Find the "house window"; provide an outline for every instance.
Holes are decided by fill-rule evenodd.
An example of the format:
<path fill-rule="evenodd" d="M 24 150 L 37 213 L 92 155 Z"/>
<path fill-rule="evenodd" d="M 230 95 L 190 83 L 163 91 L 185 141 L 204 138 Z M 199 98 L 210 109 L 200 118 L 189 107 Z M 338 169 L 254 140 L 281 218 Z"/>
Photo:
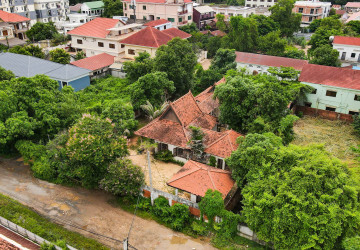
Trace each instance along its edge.
<path fill-rule="evenodd" d="M 104 43 L 102 42 L 98 42 L 98 47 L 104 47 Z"/>
<path fill-rule="evenodd" d="M 168 18 L 168 21 L 173 22 L 175 22 L 175 19 L 173 18 Z"/>
<path fill-rule="evenodd" d="M 83 44 L 83 41 L 81 39 L 77 39 L 77 44 Z"/>
<path fill-rule="evenodd" d="M 191 20 L 192 18 L 192 16 L 188 16 L 188 20 Z"/>
<path fill-rule="evenodd" d="M 180 23 L 181 23 L 183 19 L 181 18 L 178 19 Z"/>
<path fill-rule="evenodd" d="M 351 53 L 351 58 L 355 58 L 356 54 L 357 53 Z"/>
<path fill-rule="evenodd" d="M 356 101 L 360 101 L 360 95 L 356 95 L 355 93 L 354 100 Z"/>
<path fill-rule="evenodd" d="M 317 93 L 317 89 L 315 89 L 310 93 L 312 94 L 316 94 Z"/>
<path fill-rule="evenodd" d="M 336 111 L 336 108 L 332 107 L 330 107 L 326 106 L 326 110 L 329 111 Z"/>
<path fill-rule="evenodd" d="M 7 36 L 8 35 L 8 31 L 7 30 L 3 30 L 3 36 Z"/>
<path fill-rule="evenodd" d="M 352 115 L 359 115 L 359 112 L 353 111 L 349 111 L 349 114 Z"/>
<path fill-rule="evenodd" d="M 115 44 L 110 43 L 109 46 L 109 48 L 114 49 L 115 49 Z"/>
<path fill-rule="evenodd" d="M 222 159 L 218 159 L 217 162 L 217 167 L 222 169 L 223 165 L 223 160 Z"/>
<path fill-rule="evenodd" d="M 146 5 L 143 5 L 143 10 L 146 10 Z"/>
<path fill-rule="evenodd" d="M 174 154 L 175 156 L 184 157 L 184 150 L 181 148 L 174 148 Z"/>
<path fill-rule="evenodd" d="M 62 83 L 62 87 L 64 87 L 68 85 L 68 83 L 63 81 Z"/>
<path fill-rule="evenodd" d="M 336 91 L 327 90 L 326 92 L 326 96 L 335 97 L 336 97 L 337 93 Z"/>
<path fill-rule="evenodd" d="M 147 20 L 147 17 L 145 16 L 143 16 L 143 20 Z"/>
<path fill-rule="evenodd" d="M 311 9 L 310 12 L 310 14 L 314 14 L 314 9 Z"/>
<path fill-rule="evenodd" d="M 313 18 L 311 15 L 309 18 L 309 22 L 312 22 Z"/>
<path fill-rule="evenodd" d="M 163 151 L 168 150 L 168 144 L 160 143 L 158 145 L 158 151 Z"/>
<path fill-rule="evenodd" d="M 133 55 L 135 55 L 135 50 L 131 49 L 129 49 L 128 52 L 128 54 Z"/>
<path fill-rule="evenodd" d="M 157 17 L 157 20 L 161 19 L 159 18 L 161 17 Z"/>
<path fill-rule="evenodd" d="M 308 102 L 306 102 L 304 103 L 305 107 L 311 107 L 312 103 Z"/>
<path fill-rule="evenodd" d="M 121 44 L 121 48 L 125 48 L 125 45 L 123 44 Z"/>
<path fill-rule="evenodd" d="M 303 13 L 303 8 L 299 8 L 299 13 Z"/>

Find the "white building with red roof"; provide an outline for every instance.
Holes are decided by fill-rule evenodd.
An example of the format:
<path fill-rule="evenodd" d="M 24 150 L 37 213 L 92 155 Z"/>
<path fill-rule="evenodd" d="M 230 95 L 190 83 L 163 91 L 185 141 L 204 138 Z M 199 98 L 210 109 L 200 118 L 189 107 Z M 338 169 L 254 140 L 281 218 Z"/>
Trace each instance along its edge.
<path fill-rule="evenodd" d="M 299 81 L 314 88 L 313 92 L 307 95 L 307 101 L 301 104 L 304 106 L 322 110 L 332 111 L 338 113 L 354 115 L 359 113 L 360 105 L 360 71 L 346 68 L 342 68 L 318 65 L 308 64 L 303 67 L 300 76 Z"/>
<path fill-rule="evenodd" d="M 177 37 L 184 39 L 191 37 L 191 35 L 176 28 L 165 29 L 161 31 L 155 28 L 149 26 L 143 29 L 120 41 L 121 45 L 125 52 L 125 58 L 133 59 L 137 56 L 142 52 L 148 52 L 153 58 L 157 50 L 161 45 L 165 45 L 174 38 Z"/>
<path fill-rule="evenodd" d="M 347 2 L 347 4 L 345 6 L 345 10 L 349 13 L 353 13 L 359 11 L 360 11 L 360 2 Z"/>
<path fill-rule="evenodd" d="M 119 19 L 101 18 L 99 17 L 76 28 L 72 30 L 67 33 L 71 36 L 71 46 L 77 51 L 84 51 L 88 57 L 104 53 L 114 56 L 118 56 L 125 51 L 121 46 L 119 42 L 127 37 L 133 33 L 136 29 L 141 27 L 141 24 L 131 24 L 127 25 Z"/>
<path fill-rule="evenodd" d="M 341 60 L 353 62 L 360 62 L 360 38 L 356 37 L 334 36 L 332 44 L 333 44 L 333 48 L 337 50 L 339 53 L 339 59 Z"/>
<path fill-rule="evenodd" d="M 137 0 L 135 8 L 132 5 L 131 0 L 123 0 L 123 9 L 124 15 L 132 19 L 134 18 L 134 8 L 135 10 L 136 19 L 146 20 L 151 21 L 160 19 L 164 19 L 170 21 L 173 26 L 179 26 L 187 24 L 192 22 L 193 18 L 193 2 L 190 0 L 180 0 L 176 1 L 170 0 Z"/>
<path fill-rule="evenodd" d="M 25 44 L 26 36 L 25 32 L 29 29 L 30 25 L 30 19 L 17 14 L 7 12 L 0 10 L 0 40 L 2 40 L 1 44 L 7 45 L 8 42 L 10 47 L 12 46 Z M 15 39 L 12 38 L 17 38 Z M 10 41 L 8 40 L 11 39 Z"/>
<path fill-rule="evenodd" d="M 238 68 L 247 68 L 250 72 L 255 74 L 260 73 L 267 73 L 267 70 L 271 67 L 293 67 L 296 71 L 301 71 L 302 69 L 309 62 L 306 60 L 297 59 L 282 57 L 265 55 L 261 54 L 250 53 L 244 52 L 236 52 L 236 62 Z"/>
<path fill-rule="evenodd" d="M 155 20 L 148 22 L 143 25 L 146 27 L 152 27 L 157 29 L 161 31 L 167 29 L 172 28 L 172 23 L 170 21 L 163 19 L 158 19 L 156 20 Z"/>

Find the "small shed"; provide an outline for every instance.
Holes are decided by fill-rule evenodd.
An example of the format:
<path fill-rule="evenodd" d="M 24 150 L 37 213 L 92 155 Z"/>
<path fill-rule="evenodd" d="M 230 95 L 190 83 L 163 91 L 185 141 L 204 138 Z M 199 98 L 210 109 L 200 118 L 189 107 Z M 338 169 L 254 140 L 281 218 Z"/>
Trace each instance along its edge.
<path fill-rule="evenodd" d="M 114 62 L 114 60 L 115 56 L 110 55 L 106 53 L 102 53 L 97 55 L 72 62 L 71 63 L 72 65 L 92 71 L 91 72 L 90 77 L 93 79 L 99 78 L 111 73 L 110 71 L 110 67 Z"/>

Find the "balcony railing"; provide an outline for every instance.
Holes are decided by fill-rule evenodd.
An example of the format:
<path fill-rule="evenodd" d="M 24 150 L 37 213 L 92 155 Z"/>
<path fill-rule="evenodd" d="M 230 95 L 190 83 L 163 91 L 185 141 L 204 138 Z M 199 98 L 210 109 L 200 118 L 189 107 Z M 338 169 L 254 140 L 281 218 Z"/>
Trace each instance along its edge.
<path fill-rule="evenodd" d="M 177 13 L 179 14 L 177 15 L 183 15 L 189 13 L 187 12 L 189 11 L 185 10 Z"/>

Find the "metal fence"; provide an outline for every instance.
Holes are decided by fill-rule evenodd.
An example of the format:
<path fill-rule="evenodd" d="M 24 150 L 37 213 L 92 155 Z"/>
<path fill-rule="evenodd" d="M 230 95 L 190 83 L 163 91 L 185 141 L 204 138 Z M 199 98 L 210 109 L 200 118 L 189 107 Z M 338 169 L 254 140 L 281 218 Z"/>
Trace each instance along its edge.
<path fill-rule="evenodd" d="M 52 243 L 33 233 L 14 223 L 0 216 L 0 225 L 1 225 L 10 230 L 36 243 L 40 245 L 43 243 L 52 244 Z M 71 250 L 75 250 L 77 249 L 68 245 L 66 246 Z M 62 250 L 62 248 L 58 246 L 54 245 L 57 250 Z"/>

